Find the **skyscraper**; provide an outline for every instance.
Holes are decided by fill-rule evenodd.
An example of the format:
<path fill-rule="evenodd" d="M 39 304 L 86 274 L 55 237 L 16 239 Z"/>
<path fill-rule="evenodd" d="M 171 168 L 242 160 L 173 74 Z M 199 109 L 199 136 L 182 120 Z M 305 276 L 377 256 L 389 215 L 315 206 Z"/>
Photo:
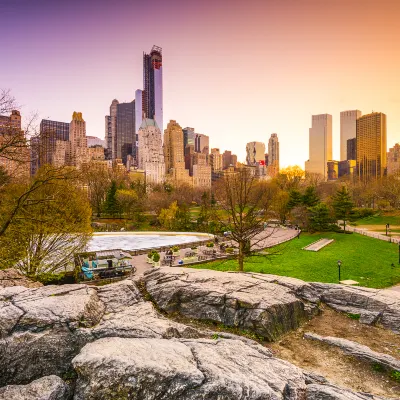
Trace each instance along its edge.
<path fill-rule="evenodd" d="M 321 174 L 326 181 L 327 177 L 327 162 L 332 159 L 332 116 L 328 114 L 312 115 L 312 126 L 309 130 L 309 160 L 306 161 L 305 168 L 306 173 L 310 173 Z"/>
<path fill-rule="evenodd" d="M 122 163 L 126 165 L 128 154 L 136 158 L 136 142 L 135 119 L 135 100 L 129 103 L 121 103 L 117 104 L 116 131 L 116 158 L 122 159 Z"/>
<path fill-rule="evenodd" d="M 383 177 L 385 173 L 387 156 L 386 131 L 386 115 L 382 113 L 375 112 L 362 116 L 357 121 L 357 172 L 359 179 L 365 182 L 372 179 L 377 179 Z"/>
<path fill-rule="evenodd" d="M 160 130 L 163 131 L 163 88 L 162 65 L 162 48 L 154 45 L 151 50 L 150 54 L 143 53 L 143 75 L 144 83 L 143 110 L 147 119 L 155 119 Z"/>
<path fill-rule="evenodd" d="M 138 156 L 138 163 L 139 169 L 145 170 L 146 180 L 147 183 L 159 184 L 164 182 L 165 178 L 165 167 L 163 150 L 162 145 L 161 132 L 155 120 L 153 119 L 144 118 L 140 127 L 138 137 Z"/>
<path fill-rule="evenodd" d="M 354 138 L 350 139 L 347 140 L 347 160 L 356 160 L 357 142 L 357 140 L 355 136 Z"/>
<path fill-rule="evenodd" d="M 348 111 L 344 111 L 340 113 L 340 161 L 343 161 L 347 159 L 347 141 L 356 137 L 356 123 L 357 119 L 361 117 L 362 113 L 358 110 L 350 110 Z"/>
<path fill-rule="evenodd" d="M 268 143 L 268 175 L 274 178 L 279 171 L 279 145 L 278 136 L 276 133 L 272 133 Z"/>
<path fill-rule="evenodd" d="M 257 142 L 253 141 L 255 142 L 250 142 L 246 144 L 246 161 L 247 165 L 252 166 L 256 166 L 260 165 L 260 162 L 265 165 L 265 144 L 261 142 Z"/>
<path fill-rule="evenodd" d="M 192 186 L 192 179 L 189 175 L 189 170 L 185 168 L 184 145 L 182 128 L 180 126 L 176 121 L 170 120 L 164 133 L 164 155 L 167 177 L 175 184 L 183 183 Z"/>

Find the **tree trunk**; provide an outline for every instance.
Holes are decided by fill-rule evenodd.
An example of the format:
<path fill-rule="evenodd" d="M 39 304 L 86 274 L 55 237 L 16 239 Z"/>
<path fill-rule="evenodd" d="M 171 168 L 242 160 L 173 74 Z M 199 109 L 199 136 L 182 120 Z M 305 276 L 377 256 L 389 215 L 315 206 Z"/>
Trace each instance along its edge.
<path fill-rule="evenodd" d="M 244 246 L 242 242 L 240 242 L 239 245 L 239 249 L 238 262 L 239 272 L 243 272 L 244 270 Z"/>

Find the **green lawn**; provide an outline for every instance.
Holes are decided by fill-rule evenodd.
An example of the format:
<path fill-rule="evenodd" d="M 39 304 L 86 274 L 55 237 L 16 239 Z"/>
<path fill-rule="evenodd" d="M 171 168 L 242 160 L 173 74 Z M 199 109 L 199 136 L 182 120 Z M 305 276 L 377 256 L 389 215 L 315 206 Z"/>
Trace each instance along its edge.
<path fill-rule="evenodd" d="M 389 223 L 392 234 L 397 235 L 400 231 L 400 216 L 392 215 L 385 216 L 383 215 L 377 215 L 357 220 L 355 223 L 350 224 L 359 228 L 365 228 L 369 230 L 382 233 L 386 232 L 386 224 Z"/>
<path fill-rule="evenodd" d="M 271 255 L 250 258 L 245 264 L 245 271 L 249 271 L 293 277 L 308 281 L 315 281 L 333 283 L 338 283 L 338 270 L 337 261 L 342 260 L 341 279 L 350 279 L 358 281 L 363 286 L 377 288 L 387 287 L 400 282 L 400 266 L 398 262 L 398 245 L 355 234 L 342 234 L 334 233 L 308 234 L 302 233 L 300 239 L 295 239 L 289 242 L 268 250 Z M 215 269 L 223 271 L 236 269 L 236 260 L 218 261 L 211 263 L 196 265 L 195 268 Z M 336 240 L 318 252 L 306 251 L 301 248 L 321 238 L 331 238 Z M 395 264 L 395 269 L 391 268 L 391 263 Z"/>

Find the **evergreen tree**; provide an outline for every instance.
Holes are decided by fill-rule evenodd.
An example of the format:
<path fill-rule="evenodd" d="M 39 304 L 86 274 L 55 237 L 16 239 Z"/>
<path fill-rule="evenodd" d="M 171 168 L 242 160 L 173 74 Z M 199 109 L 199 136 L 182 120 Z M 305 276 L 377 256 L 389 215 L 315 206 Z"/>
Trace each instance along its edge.
<path fill-rule="evenodd" d="M 117 185 L 115 181 L 112 181 L 110 187 L 107 192 L 105 204 L 104 202 L 104 209 L 106 213 L 114 217 L 115 215 L 119 213 L 119 208 L 120 208 L 118 204 L 116 195 L 117 191 Z"/>
<path fill-rule="evenodd" d="M 332 218 L 330 214 L 330 211 L 328 207 L 325 203 L 320 203 L 308 209 L 309 213 L 309 227 L 310 231 L 328 231 L 332 222 Z"/>
<path fill-rule="evenodd" d="M 303 199 L 301 194 L 298 190 L 294 189 L 289 192 L 289 200 L 287 206 L 288 209 L 290 210 L 301 204 Z"/>
<path fill-rule="evenodd" d="M 344 185 L 342 188 L 337 190 L 335 194 L 332 199 L 332 206 L 334 210 L 336 219 L 339 220 L 343 220 L 344 226 L 344 232 L 346 227 L 346 222 L 349 218 L 354 206 L 353 202 L 347 189 Z"/>
<path fill-rule="evenodd" d="M 315 186 L 308 186 L 306 189 L 304 194 L 302 198 L 302 202 L 305 206 L 309 207 L 313 207 L 317 205 L 320 201 L 320 200 L 317 194 Z"/>

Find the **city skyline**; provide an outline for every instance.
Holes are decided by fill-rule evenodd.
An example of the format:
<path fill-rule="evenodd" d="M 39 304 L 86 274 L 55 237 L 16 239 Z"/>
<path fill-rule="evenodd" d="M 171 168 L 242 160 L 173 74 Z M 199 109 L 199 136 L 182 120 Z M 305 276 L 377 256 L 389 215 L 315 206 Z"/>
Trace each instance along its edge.
<path fill-rule="evenodd" d="M 400 4 L 385 0 L 372 10 L 375 1 L 336 2 L 328 5 L 313 1 L 249 1 L 245 4 L 241 2 L 193 2 L 171 1 L 167 5 L 155 0 L 150 7 L 142 2 L 117 1 L 114 7 L 107 7 L 110 2 L 100 1 L 95 9 L 74 1 L 54 4 L 45 0 L 33 3 L 21 0 L 17 3 L 1 6 L 1 13 L 6 17 L 0 32 L 12 45 L 9 52 L 14 61 L 0 65 L 3 86 L 9 88 L 22 106 L 22 116 L 37 109 L 41 117 L 59 121 L 69 121 L 71 109 L 80 110 L 85 116 L 88 135 L 104 138 L 104 116 L 108 114 L 110 99 L 117 98 L 121 103 L 135 100 L 135 90 L 142 87 L 142 54 L 156 44 L 163 47 L 164 121 L 177 120 L 183 126 L 195 126 L 197 131 L 210 137 L 210 147 L 231 150 L 243 162 L 245 158 L 245 146 L 249 139 L 266 143 L 272 132 L 278 133 L 280 142 L 280 163 L 282 167 L 295 164 L 303 166 L 308 157 L 308 132 L 311 116 L 328 113 L 333 117 L 333 159 L 339 160 L 340 112 L 358 109 L 364 114 L 375 111 L 387 114 L 387 148 L 400 141 L 400 118 L 397 114 L 400 84 L 396 71 L 400 69 L 400 52 L 397 45 L 400 35 L 396 22 Z M 149 14 L 155 28 L 142 34 L 148 21 L 143 17 L 129 20 L 137 11 L 141 15 Z M 179 29 L 166 29 L 172 17 L 179 22 Z M 63 21 L 73 21 L 74 29 L 70 32 L 63 28 Z M 334 17 L 327 20 L 320 18 L 327 13 Z"/>

